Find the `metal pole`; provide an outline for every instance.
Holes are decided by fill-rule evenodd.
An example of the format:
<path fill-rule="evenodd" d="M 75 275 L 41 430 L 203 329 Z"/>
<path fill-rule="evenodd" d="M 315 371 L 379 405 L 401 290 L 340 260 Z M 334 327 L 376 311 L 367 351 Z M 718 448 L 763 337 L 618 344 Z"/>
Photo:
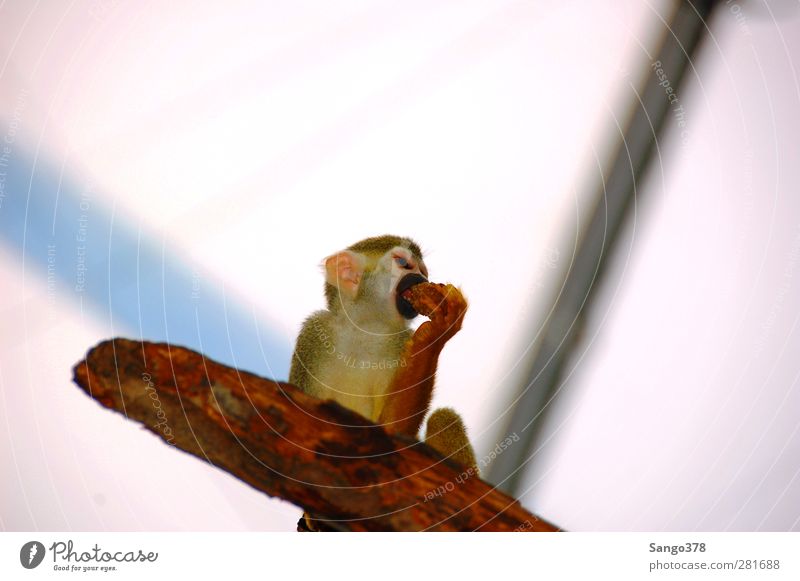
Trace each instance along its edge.
<path fill-rule="evenodd" d="M 526 380 L 517 394 L 520 398 L 510 415 L 505 434 L 519 434 L 520 440 L 496 457 L 489 467 L 488 479 L 513 496 L 518 494 L 521 480 L 531 465 L 522 466 L 538 445 L 547 405 L 558 388 L 564 367 L 578 343 L 578 334 L 592 305 L 593 289 L 601 279 L 622 227 L 634 204 L 636 189 L 652 159 L 657 141 L 663 134 L 666 119 L 675 113 L 655 68 L 662 69 L 672 88 L 677 88 L 682 82 L 706 30 L 706 23 L 715 1 L 709 0 L 695 2 L 679 1 L 667 23 L 662 43 L 655 58 L 646 64 L 641 92 L 632 98 L 630 123 L 616 145 L 616 154 L 605 179 L 599 183 L 595 194 L 596 204 L 585 231 L 579 241 L 572 267 L 568 273 L 551 315 L 546 322 Z M 653 66 L 659 60 L 660 66 Z"/>

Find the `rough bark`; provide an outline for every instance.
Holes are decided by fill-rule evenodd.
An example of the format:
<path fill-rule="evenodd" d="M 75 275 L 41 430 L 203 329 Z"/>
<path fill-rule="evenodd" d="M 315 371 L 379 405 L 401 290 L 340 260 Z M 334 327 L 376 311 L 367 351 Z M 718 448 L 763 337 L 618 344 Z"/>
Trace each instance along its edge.
<path fill-rule="evenodd" d="M 343 530 L 419 531 L 423 530 L 552 531 L 556 528 L 522 508 L 517 501 L 505 495 L 417 440 L 389 435 L 382 428 L 338 404 L 310 397 L 292 385 L 273 381 L 214 362 L 193 351 L 172 345 L 116 339 L 99 343 L 74 369 L 74 381 L 97 402 L 138 422 L 168 443 L 229 473 L 266 494 L 285 499 L 326 520 L 331 527 Z"/>

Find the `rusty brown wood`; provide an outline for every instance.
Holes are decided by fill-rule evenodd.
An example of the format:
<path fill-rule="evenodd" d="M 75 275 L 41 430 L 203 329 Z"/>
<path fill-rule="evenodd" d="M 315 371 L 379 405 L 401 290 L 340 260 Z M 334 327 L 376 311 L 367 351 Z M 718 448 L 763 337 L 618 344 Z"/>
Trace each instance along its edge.
<path fill-rule="evenodd" d="M 169 344 L 140 342 L 120 338 L 99 343 L 74 369 L 74 381 L 98 403 L 140 423 L 168 443 L 227 472 L 268 495 L 285 499 L 343 530 L 434 531 L 553 531 L 557 528 L 527 511 L 516 501 L 416 440 L 392 435 L 353 412 L 334 403 L 313 398 L 291 385 L 270 380 L 214 362 L 195 351 Z"/>

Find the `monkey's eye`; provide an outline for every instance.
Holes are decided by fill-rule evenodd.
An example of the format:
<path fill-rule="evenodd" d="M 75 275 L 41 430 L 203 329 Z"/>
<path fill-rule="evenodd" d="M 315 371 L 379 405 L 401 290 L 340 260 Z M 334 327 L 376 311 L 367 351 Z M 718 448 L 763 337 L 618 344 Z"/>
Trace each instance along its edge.
<path fill-rule="evenodd" d="M 395 259 L 398 265 L 403 268 L 407 269 L 411 268 L 406 258 L 405 258 L 401 256 L 396 256 Z"/>

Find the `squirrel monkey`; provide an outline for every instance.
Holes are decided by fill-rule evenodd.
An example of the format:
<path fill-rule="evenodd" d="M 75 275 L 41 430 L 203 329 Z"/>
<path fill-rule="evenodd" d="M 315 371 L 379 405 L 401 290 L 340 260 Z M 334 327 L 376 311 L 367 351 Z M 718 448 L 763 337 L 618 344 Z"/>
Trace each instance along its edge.
<path fill-rule="evenodd" d="M 325 259 L 325 294 L 328 308 L 314 313 L 303 323 L 292 359 L 289 381 L 307 393 L 322 399 L 332 399 L 384 427 L 387 431 L 416 437 L 430 405 L 439 356 L 446 342 L 460 330 L 467 303 L 459 290 L 451 285 L 427 283 L 428 273 L 419 246 L 409 238 L 385 235 L 365 239 Z M 453 409 L 443 408 L 433 412 L 427 423 L 426 442 L 444 455 L 477 470 L 477 463 L 460 416 Z M 417 314 L 417 310 L 430 318 L 413 333 L 407 325 Z"/>

